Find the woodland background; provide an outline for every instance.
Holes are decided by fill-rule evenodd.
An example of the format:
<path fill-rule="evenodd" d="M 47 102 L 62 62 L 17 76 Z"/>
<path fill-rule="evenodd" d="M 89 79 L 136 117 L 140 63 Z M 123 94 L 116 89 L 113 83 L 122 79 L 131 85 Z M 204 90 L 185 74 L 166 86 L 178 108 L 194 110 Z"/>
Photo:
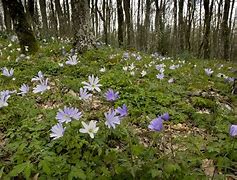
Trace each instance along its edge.
<path fill-rule="evenodd" d="M 158 52 L 163 55 L 175 56 L 179 55 L 186 56 L 193 56 L 206 59 L 213 58 L 231 60 L 237 60 L 237 30 L 236 26 L 237 16 L 237 11 L 235 0 L 137 0 L 60 0 L 17 0 L 17 2 L 22 3 L 28 21 L 33 29 L 34 34 L 40 39 L 52 37 L 69 38 L 73 38 L 80 28 L 83 23 L 77 21 L 81 15 L 89 26 L 90 36 L 107 44 L 120 47 L 148 52 Z M 13 20 L 11 19 L 9 6 L 7 5 L 9 0 L 2 0 L 0 6 L 0 29 L 1 33 L 11 33 L 13 30 Z"/>

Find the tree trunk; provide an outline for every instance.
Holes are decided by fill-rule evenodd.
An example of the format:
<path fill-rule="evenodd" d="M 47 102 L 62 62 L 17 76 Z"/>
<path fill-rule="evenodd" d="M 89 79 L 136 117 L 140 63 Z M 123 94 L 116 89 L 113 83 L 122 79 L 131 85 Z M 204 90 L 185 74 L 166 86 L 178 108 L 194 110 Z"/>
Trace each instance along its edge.
<path fill-rule="evenodd" d="M 47 33 L 48 29 L 47 15 L 46 12 L 46 0 L 39 0 L 40 8 L 40 9 L 42 20 L 43 28 L 42 26 L 43 31 L 43 35 L 45 35 Z"/>
<path fill-rule="evenodd" d="M 184 25 L 183 14 L 184 0 L 179 0 L 179 5 L 178 3 L 179 7 L 179 14 L 178 12 L 179 20 L 179 46 L 181 51 L 185 50 L 184 49 L 184 33 L 185 29 Z"/>
<path fill-rule="evenodd" d="M 151 0 L 146 0 L 146 11 L 144 23 L 144 34 L 145 32 L 144 36 L 145 34 L 144 39 L 143 48 L 144 50 L 148 50 L 150 45 L 148 42 L 149 40 L 150 26 L 150 22 L 151 6 Z"/>
<path fill-rule="evenodd" d="M 64 20 L 62 9 L 60 3 L 60 1 L 59 0 L 55 0 L 55 7 L 57 15 L 59 28 L 59 35 L 62 37 L 65 33 L 64 29 L 65 25 Z"/>
<path fill-rule="evenodd" d="M 6 0 L 6 4 L 8 8 L 10 11 L 10 15 L 12 19 L 14 27 L 15 30 L 19 40 L 21 49 L 23 53 L 33 53 L 37 52 L 38 48 L 38 45 L 32 30 L 28 22 L 27 21 L 26 15 L 24 11 L 24 8 L 20 0 Z"/>
<path fill-rule="evenodd" d="M 51 10 L 50 15 L 50 22 L 51 20 L 50 27 L 51 32 L 54 36 L 56 34 L 57 37 L 58 35 L 58 28 L 57 28 L 58 26 L 57 19 L 55 15 L 54 5 L 53 0 L 50 0 L 49 4 L 50 2 L 50 12 Z"/>
<path fill-rule="evenodd" d="M 89 9 L 89 5 L 87 0 L 71 0 L 72 14 L 73 29 L 74 35 L 74 45 L 77 50 L 79 53 L 83 53 L 88 50 L 94 47 L 95 45 L 95 39 L 93 35 L 94 34 L 90 32 Z"/>
<path fill-rule="evenodd" d="M 224 7 L 224 11 L 222 23 L 222 31 L 223 47 L 223 59 L 224 59 L 228 60 L 229 58 L 229 46 L 230 48 L 229 42 L 230 44 L 229 38 L 230 30 L 228 26 L 228 21 L 230 6 L 230 0 L 225 0 Z"/>
<path fill-rule="evenodd" d="M 118 39 L 119 47 L 122 47 L 123 45 L 123 22 L 124 24 L 123 15 L 122 0 L 117 0 L 117 11 L 118 19 L 117 17 L 118 23 Z"/>
<path fill-rule="evenodd" d="M 205 59 L 209 59 L 210 57 L 210 46 L 209 41 L 211 21 L 213 5 L 214 4 L 214 0 L 211 0 L 211 6 L 209 2 L 209 0 L 204 0 L 204 6 L 205 14 L 204 25 L 205 27 L 203 41 L 204 58 Z"/>
<path fill-rule="evenodd" d="M 131 28 L 131 24 L 130 9 L 130 0 L 123 0 L 124 6 L 125 17 L 126 27 L 127 42 L 127 46 L 130 47 L 131 47 L 131 30 L 132 32 Z"/>
<path fill-rule="evenodd" d="M 11 25 L 12 27 L 11 20 L 9 9 L 7 5 L 7 0 L 2 0 L 3 9 L 4 17 L 4 22 L 6 29 L 7 32 L 10 32 L 11 30 Z"/>

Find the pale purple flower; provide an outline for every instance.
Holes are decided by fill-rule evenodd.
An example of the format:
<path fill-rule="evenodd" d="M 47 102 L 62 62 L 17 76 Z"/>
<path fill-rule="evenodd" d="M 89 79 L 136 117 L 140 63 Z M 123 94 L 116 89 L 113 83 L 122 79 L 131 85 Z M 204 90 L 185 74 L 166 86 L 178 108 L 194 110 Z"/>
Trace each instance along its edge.
<path fill-rule="evenodd" d="M 128 110 L 126 105 L 124 103 L 122 107 L 118 107 L 116 110 L 116 111 L 119 115 L 121 117 L 127 116 L 128 114 Z"/>
<path fill-rule="evenodd" d="M 136 60 L 139 61 L 143 58 L 139 55 L 137 57 L 136 55 Z"/>
<path fill-rule="evenodd" d="M 61 109 L 59 109 L 58 113 L 57 111 L 56 119 L 61 123 L 65 122 L 67 123 L 72 121 L 72 119 L 79 120 L 81 118 L 82 114 L 77 108 L 70 107 L 66 107 L 66 105 L 63 110 Z"/>
<path fill-rule="evenodd" d="M 233 137 L 237 136 L 237 125 L 231 125 L 229 133 L 231 134 L 229 135 Z"/>
<path fill-rule="evenodd" d="M 2 70 L 2 75 L 8 77 L 12 77 L 14 72 L 14 70 L 12 67 L 9 71 L 6 67 L 3 67 Z"/>
<path fill-rule="evenodd" d="M 129 59 L 129 53 L 127 52 L 126 51 L 123 55 L 123 59 L 125 60 Z"/>
<path fill-rule="evenodd" d="M 34 88 L 33 89 L 33 93 L 39 93 L 43 94 L 45 91 L 50 89 L 50 86 L 48 86 L 48 78 L 45 80 L 41 80 L 40 83 L 41 84 L 39 84 Z"/>
<path fill-rule="evenodd" d="M 164 113 L 164 114 L 160 116 L 163 120 L 167 121 L 171 118 L 170 117 L 168 113 Z"/>
<path fill-rule="evenodd" d="M 214 71 L 211 70 L 213 69 L 207 68 L 205 69 L 204 69 L 206 74 L 209 76 L 211 76 Z"/>
<path fill-rule="evenodd" d="M 163 64 L 158 64 L 160 65 L 156 65 L 156 69 L 160 71 L 160 69 L 164 68 L 166 66 Z"/>
<path fill-rule="evenodd" d="M 0 109 L 4 107 L 8 106 L 7 100 L 9 99 L 10 95 L 10 91 L 6 90 L 7 91 L 0 91 Z"/>
<path fill-rule="evenodd" d="M 65 127 L 64 129 L 61 123 L 58 123 L 51 128 L 51 132 L 50 137 L 53 137 L 53 140 L 57 139 L 63 136 L 65 131 Z"/>
<path fill-rule="evenodd" d="M 74 56 L 70 56 L 65 63 L 65 64 L 70 65 L 76 65 L 78 62 L 77 55 L 72 55 Z"/>
<path fill-rule="evenodd" d="M 116 115 L 116 111 L 111 109 L 106 113 L 104 113 L 104 114 L 106 118 L 106 120 L 105 125 L 109 127 L 107 128 L 111 128 L 111 127 L 115 129 L 115 125 L 118 124 L 120 124 L 120 121 L 119 116 Z"/>
<path fill-rule="evenodd" d="M 97 122 L 93 120 L 92 120 L 88 123 L 90 124 L 86 124 L 86 123 L 82 121 L 82 124 L 84 128 L 80 128 L 82 129 L 78 130 L 82 133 L 88 133 L 92 139 L 94 138 L 94 134 L 96 134 L 98 132 L 99 128 L 100 127 L 96 127 L 96 124 Z"/>
<path fill-rule="evenodd" d="M 169 68 L 169 69 L 174 70 L 178 68 L 179 68 L 179 64 L 177 65 L 171 65 Z"/>
<path fill-rule="evenodd" d="M 148 127 L 150 129 L 154 131 L 161 131 L 163 128 L 163 119 L 160 117 L 153 119 Z"/>
<path fill-rule="evenodd" d="M 88 94 L 87 89 L 80 88 L 80 99 L 83 100 L 87 100 L 93 95 L 89 93 Z"/>
<path fill-rule="evenodd" d="M 28 93 L 29 91 L 29 86 L 25 84 L 22 84 L 20 88 L 18 89 L 22 92 L 18 93 L 19 94 L 24 95 Z"/>
<path fill-rule="evenodd" d="M 42 81 L 44 78 L 44 76 L 42 72 L 40 70 L 38 73 L 38 76 L 35 76 L 34 79 L 33 77 L 31 81 Z"/>
<path fill-rule="evenodd" d="M 119 97 L 119 92 L 114 92 L 114 90 L 110 89 L 105 93 L 106 100 L 109 101 L 114 101 L 118 99 Z"/>
<path fill-rule="evenodd" d="M 164 75 L 165 74 L 161 73 L 156 75 L 157 79 L 161 79 L 160 80 L 164 79 Z"/>
<path fill-rule="evenodd" d="M 101 91 L 99 87 L 103 85 L 99 84 L 99 79 L 97 76 L 95 79 L 94 75 L 92 75 L 88 77 L 89 82 L 83 82 L 81 83 L 85 85 L 84 88 L 89 90 L 90 91 L 94 91 L 95 90 L 99 92 Z"/>

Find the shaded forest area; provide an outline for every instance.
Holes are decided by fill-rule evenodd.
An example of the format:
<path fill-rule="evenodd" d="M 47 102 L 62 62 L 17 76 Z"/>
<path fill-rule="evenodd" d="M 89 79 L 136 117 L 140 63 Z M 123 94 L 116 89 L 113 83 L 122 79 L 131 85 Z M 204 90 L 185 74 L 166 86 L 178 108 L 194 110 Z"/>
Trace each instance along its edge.
<path fill-rule="evenodd" d="M 59 38 L 70 38 L 74 37 L 74 45 L 80 46 L 79 51 L 92 47 L 95 41 L 100 41 L 113 46 L 117 46 L 128 49 L 135 49 L 147 52 L 158 52 L 163 55 L 176 56 L 176 55 L 189 56 L 193 56 L 206 59 L 213 58 L 231 60 L 237 60 L 237 30 L 236 26 L 237 16 L 234 0 L 141 0 L 60 0 L 16 0 L 12 1 L 6 0 L 2 0 L 0 6 L 1 10 L 0 19 L 0 31 L 3 33 L 12 33 L 14 28 L 17 29 L 14 25 L 14 17 L 15 11 L 11 12 L 13 8 L 9 6 L 10 2 L 18 3 L 17 7 L 23 7 L 27 23 L 31 26 L 34 33 L 38 38 L 49 38 L 53 36 Z M 80 38 L 77 34 L 80 33 Z M 32 48 L 37 50 L 37 47 Z"/>

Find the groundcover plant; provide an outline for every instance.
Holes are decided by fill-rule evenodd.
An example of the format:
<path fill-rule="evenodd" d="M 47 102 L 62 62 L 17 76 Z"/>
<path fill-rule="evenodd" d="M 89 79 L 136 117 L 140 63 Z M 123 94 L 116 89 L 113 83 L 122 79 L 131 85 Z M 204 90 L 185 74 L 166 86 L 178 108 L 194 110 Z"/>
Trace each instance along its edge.
<path fill-rule="evenodd" d="M 231 89 L 237 67 L 234 63 L 215 60 L 188 59 L 164 57 L 156 53 L 148 54 L 132 51 L 125 51 L 102 46 L 95 50 L 91 50 L 82 55 L 72 54 L 68 43 L 54 39 L 50 39 L 40 42 L 41 48 L 39 53 L 31 56 L 23 56 L 17 51 L 18 45 L 1 38 L 0 55 L 0 66 L 1 70 L 0 85 L 0 178 L 5 179 L 64 179 L 207 179 L 235 179 L 237 174 L 237 96 L 231 93 Z M 64 47 L 63 53 L 60 51 Z"/>

